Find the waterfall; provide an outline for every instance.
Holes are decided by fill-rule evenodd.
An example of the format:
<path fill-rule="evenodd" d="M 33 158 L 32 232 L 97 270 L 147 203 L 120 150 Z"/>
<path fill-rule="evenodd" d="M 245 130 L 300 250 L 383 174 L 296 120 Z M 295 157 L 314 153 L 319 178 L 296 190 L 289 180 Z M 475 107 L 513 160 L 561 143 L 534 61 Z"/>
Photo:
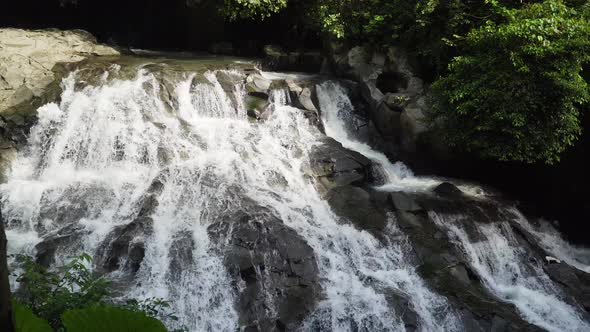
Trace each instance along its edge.
<path fill-rule="evenodd" d="M 590 249 L 569 244 L 549 222 L 544 220 L 539 220 L 537 227 L 530 222 L 516 209 L 511 209 L 511 211 L 516 217 L 516 221 L 520 225 L 527 231 L 534 236 L 538 243 L 544 250 L 552 255 L 585 272 L 590 273 Z"/>
<path fill-rule="evenodd" d="M 572 247 L 563 240 L 554 229 L 545 224 L 542 230 L 533 227 L 516 208 L 508 207 L 504 214 L 507 219 L 495 220 L 491 223 L 478 223 L 474 228 L 481 238 L 473 239 L 467 234 L 466 225 L 474 225 L 477 221 L 457 211 L 457 215 L 440 214 L 433 211 L 429 213 L 436 226 L 449 234 L 450 238 L 464 253 L 471 266 L 482 279 L 485 287 L 501 300 L 515 305 L 523 318 L 529 322 L 550 331 L 590 331 L 590 325 L 582 310 L 573 304 L 567 302 L 565 294 L 544 272 L 541 266 L 542 262 L 531 262 L 527 253 L 517 240 L 509 224 L 508 216 L 537 238 L 541 247 L 548 252 L 584 271 L 589 269 L 590 257 L 588 249 Z M 442 181 L 425 177 L 417 177 L 401 162 L 393 163 L 383 154 L 356 139 L 347 126 L 354 112 L 354 108 L 343 87 L 335 82 L 324 82 L 318 86 L 318 97 L 322 111 L 322 118 L 327 135 L 334 138 L 347 148 L 358 152 L 375 162 L 385 176 L 386 184 L 378 185 L 377 190 L 387 191 L 426 192 Z M 461 190 L 470 196 L 485 199 L 485 192 L 476 186 L 470 185 L 457 185 Z"/>
<path fill-rule="evenodd" d="M 433 178 L 415 176 L 413 172 L 402 162 L 398 162 L 392 163 L 385 154 L 375 150 L 365 143 L 361 142 L 353 136 L 347 128 L 347 124 L 350 123 L 353 116 L 354 108 L 344 88 L 336 82 L 329 81 L 318 85 L 318 97 L 322 111 L 322 118 L 327 135 L 333 138 L 349 149 L 360 153 L 375 162 L 380 169 L 385 178 L 385 183 L 378 187 L 377 190 L 390 191 L 423 191 L 433 188 L 443 181 Z M 465 192 L 474 196 L 485 196 L 485 192 L 480 188 L 476 186 L 463 184 L 458 187 Z"/>
<path fill-rule="evenodd" d="M 463 225 L 472 221 L 468 217 L 459 215 L 442 215 L 431 212 L 431 218 L 437 223 L 440 228 L 447 230 L 452 240 L 456 242 L 463 250 L 475 270 L 482 279 L 485 286 L 494 294 L 505 301 L 514 304 L 518 309 L 521 315 L 528 321 L 549 331 L 588 331 L 590 327 L 579 308 L 566 302 L 565 296 L 543 271 L 540 266 L 541 262 L 531 261 L 528 253 L 521 248 L 507 220 L 498 220 L 494 223 L 478 225 L 476 230 L 481 239 L 472 239 Z"/>
<path fill-rule="evenodd" d="M 217 76 L 228 72 L 186 73 L 175 81 L 173 92 L 167 89 L 154 74 L 142 68 L 133 79 L 103 79 L 101 84 L 84 86 L 75 72 L 64 80 L 61 102 L 44 105 L 38 111 L 39 122 L 32 128 L 28 144 L 15 161 L 8 182 L 0 186 L 4 219 L 7 223 L 10 253 L 35 253 L 35 245 L 54 238 L 65 239 L 55 253 L 57 265 L 82 252 L 92 253 L 96 259 L 110 262 L 101 250 L 119 232 L 130 231 L 130 248 L 144 248 L 144 255 L 130 282 L 126 273 L 137 263 L 131 255 L 105 265 L 110 277 L 121 284 L 122 297 L 148 298 L 159 297 L 169 300 L 179 320 L 166 322 L 170 328 L 186 327 L 190 331 L 235 331 L 240 324 L 235 302 L 242 289 L 233 282 L 208 232 L 208 227 L 243 207 L 250 200 L 272 212 L 311 245 L 317 259 L 323 294 L 316 308 L 302 324 L 301 330 L 316 329 L 324 331 L 404 331 L 405 327 L 402 317 L 406 310 L 416 311 L 418 328 L 423 331 L 461 330 L 455 311 L 444 298 L 432 292 L 418 275 L 408 255 L 412 248 L 390 218 L 386 243 L 348 224 L 333 213 L 304 172 L 313 146 L 319 143 L 322 134 L 308 122 L 301 110 L 287 105 L 287 96 L 279 91 L 273 93 L 273 112 L 265 122 L 250 122 L 240 102 L 245 88 L 237 82 L 230 91 L 219 82 Z M 407 308 L 395 308 L 390 299 L 394 295 L 407 300 Z M 277 311 L 270 299 L 266 304 L 270 312 Z M 168 93 L 173 100 L 165 100 Z"/>

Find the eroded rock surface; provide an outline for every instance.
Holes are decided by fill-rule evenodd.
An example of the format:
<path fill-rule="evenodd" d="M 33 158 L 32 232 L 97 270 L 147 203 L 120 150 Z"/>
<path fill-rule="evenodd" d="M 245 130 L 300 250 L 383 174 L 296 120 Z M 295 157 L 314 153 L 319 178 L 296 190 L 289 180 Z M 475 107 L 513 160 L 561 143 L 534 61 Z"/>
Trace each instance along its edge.
<path fill-rule="evenodd" d="M 297 232 L 285 225 L 268 210 L 260 207 L 252 207 L 245 211 L 239 211 L 210 226 L 208 230 L 212 242 L 216 243 L 224 258 L 224 263 L 237 284 L 241 285 L 239 289 L 237 308 L 240 315 L 240 325 L 247 331 L 275 331 L 294 330 L 303 319 L 312 311 L 320 297 L 319 272 L 313 250 Z"/>

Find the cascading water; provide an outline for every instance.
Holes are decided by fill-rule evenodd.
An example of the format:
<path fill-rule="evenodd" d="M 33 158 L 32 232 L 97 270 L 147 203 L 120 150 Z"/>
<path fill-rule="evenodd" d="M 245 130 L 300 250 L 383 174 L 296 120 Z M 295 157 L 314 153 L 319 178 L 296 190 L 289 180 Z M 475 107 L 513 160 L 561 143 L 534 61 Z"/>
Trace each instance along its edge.
<path fill-rule="evenodd" d="M 417 177 L 404 163 L 400 162 L 392 163 L 383 153 L 376 151 L 367 144 L 359 141 L 347 129 L 347 125 L 350 121 L 353 115 L 354 108 L 344 88 L 336 82 L 329 81 L 318 85 L 318 97 L 322 111 L 322 118 L 327 135 L 333 138 L 349 149 L 360 153 L 375 162 L 380 169 L 385 178 L 384 184 L 377 188 L 378 190 L 389 191 L 423 191 L 434 187 L 442 182 L 442 181 L 426 177 Z M 482 189 L 476 186 L 464 185 L 458 185 L 463 191 L 474 196 L 486 196 Z"/>
<path fill-rule="evenodd" d="M 549 331 L 590 331 L 590 324 L 582 310 L 575 305 L 567 302 L 562 291 L 543 271 L 538 262 L 529 262 L 527 254 L 516 240 L 507 220 L 498 220 L 494 223 L 476 225 L 477 231 L 483 238 L 476 241 L 471 239 L 464 228 L 465 223 L 472 225 L 476 222 L 465 215 L 446 215 L 430 212 L 430 218 L 436 223 L 437 227 L 448 232 L 450 236 L 464 252 L 470 264 L 483 280 L 486 287 L 496 296 L 502 300 L 515 305 L 524 319 Z M 441 183 L 441 181 L 422 177 L 415 177 L 403 163 L 391 163 L 386 156 L 354 138 L 347 126 L 352 116 L 354 109 L 343 87 L 334 82 L 326 82 L 318 85 L 318 98 L 321 105 L 323 123 L 327 134 L 335 139 L 349 149 L 356 151 L 373 160 L 385 175 L 385 183 L 375 189 L 386 191 L 426 191 Z M 516 221 L 537 238 L 544 249 L 584 271 L 588 271 L 589 253 L 587 249 L 571 247 L 557 235 L 556 231 L 552 228 L 540 230 L 534 227 L 515 208 L 509 208 L 507 215 L 516 216 Z M 484 191 L 475 186 L 457 186 L 466 194 L 480 198 L 485 198 Z"/>
<path fill-rule="evenodd" d="M 528 254 L 521 248 L 507 220 L 499 220 L 493 223 L 478 225 L 476 230 L 481 239 L 472 239 L 465 229 L 464 223 L 474 222 L 465 216 L 455 215 L 443 215 L 431 212 L 431 217 L 441 229 L 446 229 L 451 239 L 455 241 L 464 251 L 471 265 L 483 280 L 485 286 L 501 299 L 515 305 L 526 320 L 549 331 L 590 331 L 590 324 L 586 321 L 580 308 L 566 302 L 565 295 L 550 279 L 543 271 L 539 262 L 531 261 Z"/>
<path fill-rule="evenodd" d="M 402 313 L 388 299 L 393 295 L 407 299 L 408 309 L 416 311 L 418 328 L 423 331 L 460 330 L 460 324 L 446 300 L 430 291 L 416 273 L 405 253 L 410 251 L 409 245 L 390 219 L 387 244 L 341 221 L 320 196 L 311 180 L 303 173 L 312 147 L 319 142 L 320 132 L 308 123 L 301 110 L 285 105 L 286 96 L 278 90 L 274 95 L 274 110 L 267 121 L 252 123 L 240 103 L 243 86 L 238 82 L 229 93 L 222 87 L 215 72 L 185 75 L 176 82 L 171 103 L 162 100 L 163 88 L 156 77 L 146 70 L 140 70 L 135 78 L 106 80 L 95 86 L 78 87 L 79 80 L 74 72 L 64 81 L 61 102 L 48 104 L 39 109 L 39 121 L 32 129 L 28 145 L 15 162 L 8 182 L 1 186 L 3 215 L 7 222 L 10 251 L 34 253 L 35 244 L 67 232 L 69 241 L 55 253 L 58 263 L 83 251 L 101 258 L 101 248 L 113 231 L 135 229 L 130 246 L 145 247 L 145 252 L 133 281 L 124 288 L 122 295 L 139 298 L 160 297 L 169 299 L 180 321 L 167 323 L 173 328 L 185 327 L 192 331 L 234 331 L 239 325 L 239 315 L 234 304 L 240 290 L 233 287 L 230 277 L 207 232 L 207 228 L 230 211 L 239 209 L 246 197 L 267 208 L 307 241 L 317 257 L 323 295 L 316 309 L 303 323 L 301 330 L 316 329 L 324 331 L 405 331 Z M 123 256 L 110 276 L 125 283 L 123 270 L 133 258 Z M 151 205 L 148 197 L 155 197 L 156 203 Z M 270 311 L 274 311 L 272 302 L 267 302 Z"/>
<path fill-rule="evenodd" d="M 534 236 L 540 246 L 550 254 L 585 272 L 590 273 L 590 249 L 588 248 L 574 246 L 565 241 L 555 228 L 547 221 L 539 219 L 538 226 L 535 226 L 531 223 L 516 209 L 512 209 L 511 212 L 517 217 L 516 220 L 524 229 Z"/>

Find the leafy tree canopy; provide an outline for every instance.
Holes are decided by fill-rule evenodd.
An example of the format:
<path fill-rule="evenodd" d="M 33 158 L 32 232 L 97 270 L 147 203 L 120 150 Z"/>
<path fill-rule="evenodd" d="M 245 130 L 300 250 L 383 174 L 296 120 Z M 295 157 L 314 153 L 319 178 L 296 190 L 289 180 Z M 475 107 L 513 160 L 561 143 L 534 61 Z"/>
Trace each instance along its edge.
<path fill-rule="evenodd" d="M 433 85 L 434 101 L 431 115 L 448 142 L 455 147 L 468 150 L 490 158 L 531 163 L 540 161 L 550 163 L 558 162 L 560 154 L 581 135 L 579 108 L 589 100 L 588 85 L 581 75 L 583 64 L 589 60 L 590 50 L 590 24 L 582 9 L 575 9 L 558 0 L 546 0 L 539 3 L 530 4 L 518 9 L 510 9 L 499 5 L 496 1 L 492 1 L 495 9 L 503 18 L 500 22 L 488 21 L 479 28 L 473 29 L 467 36 L 465 54 L 455 57 L 449 66 L 449 72 Z"/>

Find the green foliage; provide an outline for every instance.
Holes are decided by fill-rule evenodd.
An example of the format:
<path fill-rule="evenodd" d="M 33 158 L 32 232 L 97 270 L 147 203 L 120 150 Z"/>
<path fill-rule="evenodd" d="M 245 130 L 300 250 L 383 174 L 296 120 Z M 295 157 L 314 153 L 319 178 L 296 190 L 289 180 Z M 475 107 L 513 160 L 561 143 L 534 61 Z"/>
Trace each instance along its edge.
<path fill-rule="evenodd" d="M 33 258 L 26 256 L 19 256 L 18 260 L 23 272 L 16 280 L 22 285 L 17 295 L 20 302 L 26 305 L 35 313 L 49 322 L 51 326 L 57 329 L 61 326 L 60 315 L 67 310 L 77 308 L 83 308 L 103 301 L 109 294 L 109 280 L 93 275 L 90 269 L 91 260 L 90 256 L 84 254 L 73 259 L 67 264 L 54 270 L 50 270 L 34 262 Z"/>
<path fill-rule="evenodd" d="M 53 332 L 53 330 L 49 324 L 44 320 L 35 315 L 30 309 L 23 305 L 15 301 L 12 301 L 12 305 L 15 322 L 15 332 Z"/>
<path fill-rule="evenodd" d="M 581 11 L 567 6 L 560 0 L 547 0 L 540 3 L 530 4 L 518 9 L 505 7 L 492 0 L 494 10 L 502 16 L 500 23 L 489 21 L 479 28 L 472 30 L 466 37 L 466 51 L 464 55 L 455 57 L 449 66 L 449 73 L 433 84 L 434 98 L 431 116 L 433 123 L 440 127 L 450 145 L 478 153 L 482 156 L 500 160 L 526 162 L 531 163 L 541 161 L 552 163 L 559 161 L 560 154 L 578 138 L 581 132 L 579 117 L 579 107 L 589 101 L 588 85 L 581 76 L 582 65 L 589 60 L 590 44 L 590 25 L 586 16 Z"/>
<path fill-rule="evenodd" d="M 93 306 L 87 308 L 70 310 L 65 312 L 62 316 L 63 324 L 67 332 L 102 332 L 106 331 L 113 332 L 133 332 L 137 331 L 148 332 L 167 332 L 166 328 L 159 320 L 149 317 L 145 314 L 140 312 L 109 306 Z"/>
<path fill-rule="evenodd" d="M 170 310 L 170 304 L 168 301 L 161 298 L 149 298 L 142 300 L 132 299 L 128 299 L 122 307 L 128 310 L 136 312 L 144 313 L 150 317 L 158 318 L 163 319 L 178 320 L 178 317 L 173 314 Z"/>
<path fill-rule="evenodd" d="M 287 0 L 225 0 L 224 3 L 222 13 L 231 20 L 235 20 L 241 18 L 260 19 L 264 19 L 284 9 L 287 5 Z"/>
<path fill-rule="evenodd" d="M 79 310 L 92 307 L 118 308 L 122 310 L 137 313 L 134 317 L 146 316 L 160 319 L 177 320 L 176 316 L 170 312 L 170 303 L 160 298 L 151 298 L 143 300 L 129 299 L 123 304 L 119 304 L 108 302 L 111 295 L 110 283 L 107 279 L 94 275 L 91 270 L 91 257 L 86 254 L 82 254 L 63 266 L 53 269 L 49 269 L 36 263 L 32 257 L 26 256 L 18 256 L 17 260 L 23 272 L 18 276 L 17 280 L 20 284 L 20 290 L 15 294 L 21 304 L 20 308 L 26 309 L 23 305 L 31 309 L 30 315 L 27 311 L 16 312 L 17 321 L 23 316 L 28 317 L 35 314 L 48 321 L 54 329 L 59 330 L 63 328 L 62 318 L 65 313 L 71 310 Z M 113 312 L 120 316 L 121 311 L 101 309 L 100 313 Z"/>

